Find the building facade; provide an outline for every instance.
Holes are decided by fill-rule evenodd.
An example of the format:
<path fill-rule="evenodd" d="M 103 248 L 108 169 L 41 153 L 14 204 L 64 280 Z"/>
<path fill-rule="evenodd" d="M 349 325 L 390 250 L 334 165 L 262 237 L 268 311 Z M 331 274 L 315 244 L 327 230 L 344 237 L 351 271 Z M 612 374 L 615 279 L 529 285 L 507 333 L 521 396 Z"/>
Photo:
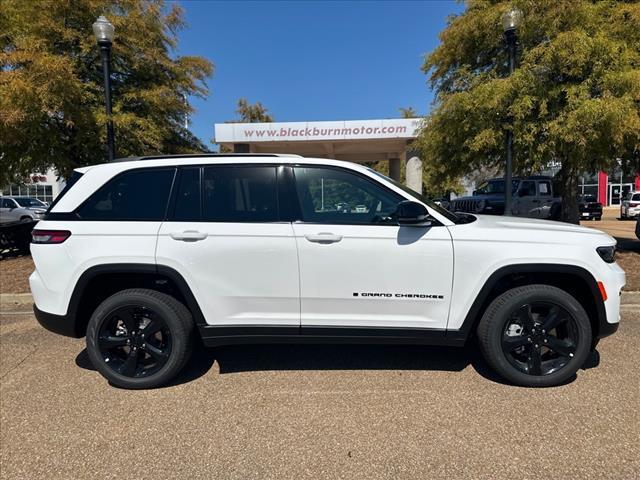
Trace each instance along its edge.
<path fill-rule="evenodd" d="M 31 174 L 25 181 L 19 184 L 15 184 L 4 186 L 1 191 L 2 196 L 24 196 L 36 198 L 47 203 L 51 203 L 61 191 L 65 184 L 64 180 L 58 177 L 53 169 L 49 169 L 45 174 L 37 173 Z"/>

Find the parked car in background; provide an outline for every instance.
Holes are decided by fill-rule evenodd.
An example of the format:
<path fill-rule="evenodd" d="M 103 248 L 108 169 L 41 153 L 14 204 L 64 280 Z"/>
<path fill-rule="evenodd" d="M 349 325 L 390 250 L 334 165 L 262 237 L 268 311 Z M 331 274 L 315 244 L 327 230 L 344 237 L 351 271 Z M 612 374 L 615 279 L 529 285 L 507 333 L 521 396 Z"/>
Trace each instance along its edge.
<path fill-rule="evenodd" d="M 623 199 L 621 203 L 620 212 L 620 216 L 622 219 L 635 218 L 640 215 L 640 191 L 633 192 L 629 192 Z"/>
<path fill-rule="evenodd" d="M 548 176 L 531 176 L 529 177 L 513 177 L 511 188 L 513 197 L 512 208 L 512 214 L 515 216 L 548 219 L 559 219 L 561 200 L 554 195 L 553 178 Z M 496 178 L 483 183 L 474 191 L 472 196 L 458 198 L 452 201 L 449 209 L 453 212 L 464 212 L 482 214 L 502 215 L 504 211 L 505 183 L 504 178 Z"/>
<path fill-rule="evenodd" d="M 583 220 L 593 220 L 600 221 L 602 217 L 603 207 L 601 203 L 597 201 L 596 196 L 591 194 L 584 194 L 578 196 L 579 209 L 580 218 Z"/>
<path fill-rule="evenodd" d="M 5 223 L 23 221 L 23 222 L 40 220 L 44 215 L 48 207 L 45 203 L 35 198 L 27 197 L 0 197 L 0 223 Z"/>

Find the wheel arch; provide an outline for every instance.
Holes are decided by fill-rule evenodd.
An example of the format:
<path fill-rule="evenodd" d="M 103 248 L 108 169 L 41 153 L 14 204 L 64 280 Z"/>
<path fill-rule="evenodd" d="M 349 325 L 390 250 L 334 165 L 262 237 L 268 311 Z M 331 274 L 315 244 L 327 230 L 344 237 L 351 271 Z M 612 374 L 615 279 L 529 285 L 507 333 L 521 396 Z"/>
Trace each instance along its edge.
<path fill-rule="evenodd" d="M 576 297 L 585 309 L 590 319 L 594 339 L 599 339 L 612 333 L 616 330 L 607 323 L 604 303 L 596 280 L 589 271 L 579 266 L 559 264 L 515 264 L 502 267 L 491 274 L 481 289 L 466 315 L 461 328 L 446 335 L 459 336 L 464 339 L 474 336 L 477 325 L 489 304 L 498 296 L 508 290 L 519 286 L 535 284 L 544 284 L 557 287 Z"/>
<path fill-rule="evenodd" d="M 120 291 L 132 288 L 147 288 L 165 293 L 175 297 L 189 309 L 197 325 L 202 325 L 206 323 L 200 307 L 184 277 L 176 270 L 168 266 L 151 264 L 118 263 L 120 264 L 104 264 L 91 267 L 84 272 L 77 281 L 70 299 L 67 316 L 73 320 L 75 336 L 80 337 L 84 336 L 90 316 L 100 303 L 110 296 Z"/>

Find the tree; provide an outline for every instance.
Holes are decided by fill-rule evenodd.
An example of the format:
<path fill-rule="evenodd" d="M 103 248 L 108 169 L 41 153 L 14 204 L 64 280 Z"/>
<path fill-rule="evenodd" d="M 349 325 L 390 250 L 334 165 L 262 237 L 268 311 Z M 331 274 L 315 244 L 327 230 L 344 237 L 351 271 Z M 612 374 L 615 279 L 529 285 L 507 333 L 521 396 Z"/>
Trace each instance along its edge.
<path fill-rule="evenodd" d="M 533 0 L 497 1 L 468 0 L 465 13 L 450 19 L 447 28 L 440 34 L 441 44 L 425 58 L 423 69 L 437 93 L 434 108 L 421 133 L 417 143 L 435 178 L 446 179 L 458 177 L 483 166 L 504 168 L 505 130 L 513 127 L 515 148 L 514 171 L 522 173 L 539 171 L 552 161 L 561 161 L 560 182 L 564 186 L 562 220 L 577 221 L 578 215 L 576 200 L 579 176 L 583 173 L 610 169 L 620 157 L 628 170 L 640 168 L 640 4 L 636 1 L 603 1 L 599 2 L 572 0 L 542 1 Z M 518 65 L 514 74 L 509 76 L 500 20 L 502 13 L 515 4 L 523 13 L 523 21 L 518 30 Z"/>
<path fill-rule="evenodd" d="M 401 107 L 398 109 L 401 115 L 401 117 L 406 119 L 410 118 L 414 118 L 418 117 L 418 113 L 411 107 L 405 108 Z"/>
<path fill-rule="evenodd" d="M 238 100 L 236 112 L 240 118 L 234 122 L 241 123 L 270 123 L 274 121 L 273 117 L 269 114 L 267 110 L 259 101 L 254 104 L 249 104 L 247 98 L 241 98 Z"/>
<path fill-rule="evenodd" d="M 0 172 L 0 185 L 19 180 L 34 171 L 44 171 L 51 166 L 63 177 L 76 167 L 104 162 L 106 157 L 106 120 L 100 55 L 92 31 L 92 23 L 102 13 L 114 24 L 116 31 L 112 55 L 113 116 L 117 156 L 203 151 L 207 148 L 183 126 L 185 116 L 193 110 L 185 100 L 188 95 L 205 97 L 208 93 L 205 81 L 213 73 L 213 64 L 204 58 L 191 56 L 176 56 L 177 32 L 185 26 L 181 8 L 174 3 L 167 7 L 162 0 L 79 0 L 71 2 L 52 0 L 31 1 L 3 0 L 0 16 L 0 156 L 3 166 Z"/>

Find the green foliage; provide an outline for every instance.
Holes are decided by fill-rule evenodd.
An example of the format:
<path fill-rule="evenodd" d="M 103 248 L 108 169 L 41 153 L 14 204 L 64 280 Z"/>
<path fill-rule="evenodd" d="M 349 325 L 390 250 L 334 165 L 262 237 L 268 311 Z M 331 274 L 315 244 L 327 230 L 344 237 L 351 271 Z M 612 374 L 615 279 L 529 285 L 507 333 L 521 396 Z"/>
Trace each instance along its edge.
<path fill-rule="evenodd" d="M 640 169 L 640 5 L 638 1 L 535 0 L 491 1 L 470 0 L 464 13 L 449 20 L 448 26 L 441 34 L 441 44 L 426 57 L 423 67 L 437 93 L 434 108 L 416 144 L 435 181 L 456 178 L 479 168 L 503 168 L 506 129 L 513 128 L 515 153 L 514 170 L 519 173 L 538 171 L 554 159 L 562 162 L 561 176 L 565 185 L 565 220 L 577 212 L 574 198 L 578 176 L 585 171 L 609 170 L 621 157 L 627 170 Z M 523 11 L 523 21 L 518 30 L 518 65 L 514 75 L 508 76 L 507 54 L 502 35 L 501 16 L 513 4 Z"/>
<path fill-rule="evenodd" d="M 0 157 L 2 162 L 0 185 L 22 178 L 30 172 L 43 171 L 52 165 L 61 176 L 78 166 L 104 162 L 106 158 L 106 119 L 100 54 L 92 30 L 92 23 L 102 13 L 115 25 L 112 61 L 113 118 L 115 129 L 117 156 L 203 151 L 207 148 L 183 126 L 184 116 L 193 110 L 184 99 L 189 95 L 204 97 L 208 94 L 205 79 L 213 73 L 213 65 L 202 57 L 176 56 L 177 33 L 184 25 L 182 9 L 173 2 L 167 9 L 162 0 L 2 0 L 0 16 Z"/>
<path fill-rule="evenodd" d="M 402 118 L 414 118 L 418 117 L 418 114 L 413 107 L 403 108 L 405 107 L 401 107 L 398 109 L 400 113 Z"/>
<path fill-rule="evenodd" d="M 254 104 L 249 104 L 247 98 L 241 98 L 238 100 L 236 112 L 239 118 L 233 122 L 236 123 L 270 123 L 274 121 L 273 117 L 269 114 L 267 110 L 259 101 Z"/>

